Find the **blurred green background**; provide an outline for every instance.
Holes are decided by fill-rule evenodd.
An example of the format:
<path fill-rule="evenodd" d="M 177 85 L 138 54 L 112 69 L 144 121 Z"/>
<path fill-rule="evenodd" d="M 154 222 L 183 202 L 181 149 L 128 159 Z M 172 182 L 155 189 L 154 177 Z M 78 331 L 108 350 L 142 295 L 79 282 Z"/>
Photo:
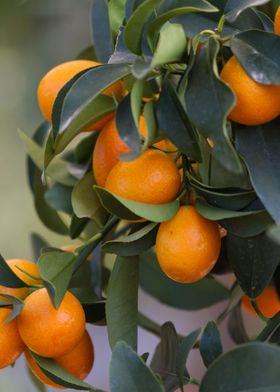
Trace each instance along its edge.
<path fill-rule="evenodd" d="M 36 91 L 38 83 L 43 75 L 52 67 L 64 61 L 74 58 L 82 49 L 90 44 L 89 14 L 90 0 L 0 0 L 0 72 L 1 78 L 0 95 L 1 140 L 0 145 L 0 207 L 1 216 L 0 243 L 0 252 L 6 258 L 26 257 L 32 259 L 32 255 L 30 243 L 30 233 L 34 231 L 39 233 L 53 244 L 60 245 L 68 241 L 60 236 L 52 234 L 39 221 L 34 211 L 32 197 L 28 187 L 26 176 L 25 151 L 17 133 L 18 128 L 24 129 L 27 133 L 31 134 L 42 119 L 37 106 Z M 0 390 L 7 392 L 31 392 L 35 390 L 24 373 L 24 365 L 22 360 L 16 366 L 16 372 L 11 368 L 0 371 Z"/>

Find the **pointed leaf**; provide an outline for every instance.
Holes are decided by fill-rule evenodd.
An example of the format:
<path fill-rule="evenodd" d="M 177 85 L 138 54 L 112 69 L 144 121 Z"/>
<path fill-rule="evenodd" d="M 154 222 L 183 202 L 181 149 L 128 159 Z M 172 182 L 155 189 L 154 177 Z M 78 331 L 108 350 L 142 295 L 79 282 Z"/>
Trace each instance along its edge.
<path fill-rule="evenodd" d="M 230 22 L 234 22 L 239 15 L 245 10 L 250 7 L 259 6 L 265 4 L 269 2 L 269 0 L 227 0 L 225 10 L 226 16 L 225 14 L 226 19 Z"/>
<path fill-rule="evenodd" d="M 4 258 L 0 255 L 0 285 L 2 285 L 11 288 L 18 288 L 27 287 L 27 284 L 25 283 L 19 278 L 17 276 L 12 270 L 7 263 Z"/>
<path fill-rule="evenodd" d="M 111 392 L 122 392 L 126 391 L 141 392 L 164 392 L 163 386 L 152 371 L 148 367 L 142 359 L 124 342 L 119 342 L 114 349 L 110 366 L 110 388 Z"/>
<path fill-rule="evenodd" d="M 135 349 L 137 349 L 137 336 L 138 314 L 138 257 L 117 257 L 110 277 L 107 291 L 106 314 L 109 342 L 112 350 L 118 341 L 122 340 Z"/>
<path fill-rule="evenodd" d="M 202 358 L 204 363 L 206 367 L 209 367 L 212 363 L 215 360 L 222 354 L 223 350 L 221 339 L 219 331 L 215 322 L 210 321 L 206 326 L 201 337 L 199 347 Z"/>

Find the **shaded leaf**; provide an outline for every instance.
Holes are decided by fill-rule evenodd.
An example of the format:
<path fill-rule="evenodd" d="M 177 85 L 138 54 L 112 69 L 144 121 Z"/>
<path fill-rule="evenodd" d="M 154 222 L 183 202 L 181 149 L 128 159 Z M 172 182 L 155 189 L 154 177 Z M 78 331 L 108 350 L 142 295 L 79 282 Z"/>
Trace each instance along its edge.
<path fill-rule="evenodd" d="M 116 345 L 118 341 L 122 340 L 137 350 L 137 346 L 138 304 L 138 257 L 117 257 L 109 281 L 107 292 L 106 315 L 108 330 L 109 342 L 112 349 Z"/>
<path fill-rule="evenodd" d="M 22 281 L 12 270 L 7 263 L 4 258 L 0 255 L 0 285 L 2 285 L 11 288 L 18 288 L 27 287 L 27 284 Z"/>
<path fill-rule="evenodd" d="M 205 308 L 228 298 L 229 294 L 229 290 L 211 277 L 207 277 L 195 283 L 189 284 L 184 284 L 178 283 L 168 278 L 161 270 L 153 252 L 148 252 L 140 256 L 140 285 L 143 289 L 145 291 L 163 303 L 178 309 L 193 310 Z"/>
<path fill-rule="evenodd" d="M 214 361 L 222 354 L 223 350 L 220 333 L 215 322 L 210 320 L 206 326 L 201 337 L 199 347 L 202 358 L 204 363 L 206 367 L 209 367 L 212 363 Z"/>
<path fill-rule="evenodd" d="M 44 193 L 44 196 L 45 200 L 49 206 L 55 210 L 59 210 L 64 212 L 70 214 L 73 212 L 71 201 L 71 196 L 72 188 L 61 184 L 56 183 L 58 184 L 55 184 Z"/>
<path fill-rule="evenodd" d="M 241 308 L 240 306 L 236 306 L 232 311 L 229 316 L 227 325 L 228 327 L 228 331 L 232 339 L 236 344 L 240 344 L 244 343 L 249 342 L 249 338 L 246 331 L 243 320 Z"/>
<path fill-rule="evenodd" d="M 276 391 L 280 386 L 280 376 L 277 365 L 280 358 L 280 348 L 274 345 L 262 343 L 248 343 L 234 349 L 219 357 L 219 359 L 210 367 L 202 380 L 200 388 L 200 392 L 209 392 L 209 389 L 218 392 L 269 392 Z"/>
<path fill-rule="evenodd" d="M 111 392 L 123 392 L 127 391 L 140 392 L 165 392 L 162 384 L 139 356 L 124 342 L 119 342 L 114 349 L 110 366 L 110 388 Z"/>
<path fill-rule="evenodd" d="M 227 242 L 228 258 L 232 266 L 233 270 L 242 289 L 250 298 L 255 298 L 260 295 L 270 282 L 279 262 L 280 252 L 280 247 L 271 240 L 264 234 L 250 238 L 243 238 L 237 237 L 231 234 L 228 234 Z"/>
<path fill-rule="evenodd" d="M 164 204 L 146 204 L 125 199 L 109 192 L 103 188 L 95 186 L 94 188 L 98 195 L 103 206 L 110 212 L 116 216 L 123 219 L 132 220 L 136 220 L 140 217 L 155 222 L 160 222 L 165 221 L 171 219 L 175 215 L 179 208 L 179 201 L 176 200 L 172 202 Z"/>
<path fill-rule="evenodd" d="M 259 6 L 265 4 L 269 2 L 269 0 L 227 0 L 225 10 L 226 15 L 225 16 L 228 21 L 233 22 L 240 14 L 242 12 L 248 8 L 250 7 Z"/>
<path fill-rule="evenodd" d="M 92 36 L 95 52 L 99 61 L 102 63 L 107 63 L 108 60 L 113 51 L 113 45 L 111 32 L 110 27 L 109 15 L 108 2 L 107 0 L 93 0 L 91 8 L 91 28 Z"/>

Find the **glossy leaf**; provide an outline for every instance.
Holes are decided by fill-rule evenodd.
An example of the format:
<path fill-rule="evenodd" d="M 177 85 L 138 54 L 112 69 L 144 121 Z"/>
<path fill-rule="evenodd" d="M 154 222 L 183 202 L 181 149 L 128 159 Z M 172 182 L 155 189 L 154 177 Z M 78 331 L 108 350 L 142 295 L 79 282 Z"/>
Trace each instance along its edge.
<path fill-rule="evenodd" d="M 67 186 L 62 185 L 57 183 L 58 184 L 55 184 L 49 189 L 45 192 L 44 196 L 45 200 L 49 206 L 55 210 L 63 211 L 64 212 L 70 214 L 73 212 L 71 201 L 71 196 L 72 188 Z"/>
<path fill-rule="evenodd" d="M 162 64 L 170 63 L 178 61 L 179 62 L 186 50 L 187 42 L 184 31 L 181 25 L 172 23 L 168 23 L 163 26 L 159 34 L 159 38 L 154 52 L 152 61 L 151 66 L 153 68 Z"/>
<path fill-rule="evenodd" d="M 134 63 L 137 58 L 137 56 L 128 49 L 125 43 L 124 36 L 124 27 L 121 27 L 118 33 L 114 51 L 108 62 L 110 64 L 114 64 L 125 63 L 130 64 Z"/>
<path fill-rule="evenodd" d="M 200 162 L 201 158 L 196 134 L 191 124 L 174 88 L 170 81 L 166 80 L 163 87 L 156 109 L 157 120 L 160 128 L 163 132 L 180 150 L 182 152 Z"/>
<path fill-rule="evenodd" d="M 173 391 L 179 387 L 179 382 L 178 378 L 176 374 L 176 363 L 179 341 L 176 330 L 174 326 L 171 322 L 167 322 L 161 326 L 161 332 L 160 341 L 156 347 L 150 366 L 153 371 L 160 376 L 165 389 L 165 391 Z"/>
<path fill-rule="evenodd" d="M 275 345 L 260 343 L 249 343 L 240 346 L 219 357 L 208 370 L 203 379 L 200 388 L 200 392 L 208 392 L 212 390 L 216 392 L 238 392 L 242 391 L 247 392 L 276 392 L 280 386 L 280 375 L 278 369 L 278 362 L 280 358 L 280 348 Z"/>
<path fill-rule="evenodd" d="M 8 265 L 4 258 L 0 255 L 0 285 L 1 285 L 12 288 L 20 288 L 28 286 L 19 278 L 17 276 L 11 269 Z"/>
<path fill-rule="evenodd" d="M 123 23 L 125 16 L 125 10 L 126 0 L 110 0 L 109 5 L 108 3 L 109 17 L 111 30 L 114 38 L 116 38 L 118 34 L 120 27 Z"/>
<path fill-rule="evenodd" d="M 103 208 L 97 195 L 93 188 L 94 181 L 92 172 L 88 172 L 80 181 L 78 181 L 73 190 L 72 197 L 72 202 L 73 208 L 75 213 L 78 218 L 89 218 L 95 221 L 100 228 L 105 222 L 108 216 L 107 211 Z"/>
<path fill-rule="evenodd" d="M 114 253 L 120 256 L 134 256 L 146 251 L 154 245 L 157 233 L 158 225 L 154 223 L 150 223 L 142 228 L 138 231 L 131 233 L 120 239 L 108 241 L 103 244 L 102 250 L 107 253 Z"/>
<path fill-rule="evenodd" d="M 130 17 L 126 25 L 124 32 L 124 39 L 127 46 L 133 53 L 140 55 L 141 53 L 141 45 L 143 33 L 144 26 L 148 18 L 153 12 L 156 7 L 160 4 L 162 0 L 146 0 L 140 5 Z"/>
<path fill-rule="evenodd" d="M 280 37 L 272 33 L 258 30 L 251 30 L 240 33 L 231 39 L 231 49 L 243 67 L 253 80 L 259 83 L 267 85 L 280 85 Z"/>
<path fill-rule="evenodd" d="M 141 392 L 165 392 L 162 384 L 151 370 L 150 370 L 141 357 L 138 356 L 136 352 L 131 349 L 125 342 L 119 342 L 114 349 L 110 366 L 110 388 L 111 392 L 122 392 L 126 391 Z"/>
<path fill-rule="evenodd" d="M 48 168 L 46 174 L 55 181 L 61 184 L 68 186 L 74 185 L 77 180 L 68 173 L 68 162 L 60 158 L 56 158 Z M 24 144 L 26 150 L 28 154 L 37 167 L 42 171 L 44 170 L 44 148 L 42 147 L 26 135 L 23 131 L 19 130 L 19 135 Z"/>
<path fill-rule="evenodd" d="M 182 339 L 178 348 L 178 350 L 176 360 L 176 373 L 178 377 L 181 388 L 182 388 L 185 382 L 185 377 L 187 376 L 189 377 L 188 373 L 186 369 L 186 362 L 189 355 L 200 334 L 201 330 L 202 329 L 197 329 Z"/>
<path fill-rule="evenodd" d="M 202 47 L 196 57 L 194 65 L 191 70 L 189 76 L 188 87 L 185 93 L 185 97 L 188 115 L 192 121 L 203 135 L 210 138 L 214 144 L 212 152 L 216 159 L 228 170 L 238 174 L 242 174 L 243 170 L 240 160 L 230 140 L 229 134 L 226 125 L 226 120 L 227 116 L 236 101 L 230 88 L 219 78 L 216 62 L 219 49 L 219 43 L 213 38 L 209 38 L 204 47 Z"/>
<path fill-rule="evenodd" d="M 82 390 L 96 392 L 105 392 L 100 390 L 96 389 L 90 385 L 82 381 L 66 371 L 57 365 L 56 362 L 51 359 L 41 357 L 34 353 L 30 352 L 31 355 L 45 375 L 49 378 L 55 383 L 63 386 L 66 388 L 71 388 L 77 390 Z"/>
<path fill-rule="evenodd" d="M 7 324 L 16 318 L 21 312 L 24 306 L 24 301 L 21 299 L 15 296 L 4 293 L 0 295 L 2 296 L 1 297 L 0 303 L 2 306 L 2 302 L 5 305 L 10 305 L 9 307 L 13 308 L 12 309 L 11 313 L 9 315 L 5 320 L 4 323 Z M 1 290 L 0 288 L 0 292 L 1 294 Z"/>
<path fill-rule="evenodd" d="M 95 189 L 98 195 L 103 206 L 110 212 L 116 216 L 123 219 L 132 220 L 136 220 L 140 217 L 149 220 L 153 222 L 161 222 L 170 219 L 175 215 L 179 208 L 179 202 L 176 200 L 172 202 L 165 204 L 146 204 L 133 201 L 114 195 L 103 188 L 95 186 Z"/>
<path fill-rule="evenodd" d="M 269 2 L 269 0 L 227 0 L 225 10 L 224 10 L 226 14 L 225 16 L 228 21 L 233 22 L 240 14 L 242 12 L 246 9 L 250 7 L 259 6 L 265 4 Z"/>
<path fill-rule="evenodd" d="M 215 322 L 210 321 L 206 326 L 201 337 L 199 347 L 202 358 L 204 363 L 206 367 L 209 367 L 212 363 L 214 361 L 222 354 L 223 350 L 220 333 Z"/>
<path fill-rule="evenodd" d="M 188 13 L 199 12 L 209 12 L 209 13 L 218 11 L 219 10 L 207 1 L 203 0 L 174 0 L 172 1 L 164 1 L 160 6 L 157 11 L 157 15 L 155 19 L 150 24 L 148 28 L 148 33 L 151 37 L 169 20 L 177 16 Z"/>
<path fill-rule="evenodd" d="M 178 283 L 168 278 L 161 270 L 153 252 L 149 252 L 140 256 L 140 285 L 142 289 L 163 303 L 178 309 L 195 310 L 205 308 L 221 301 L 225 300 L 229 297 L 229 293 L 228 289 L 209 276 L 195 283 L 189 284 L 184 284 Z"/>
<path fill-rule="evenodd" d="M 137 349 L 138 303 L 138 257 L 117 257 L 110 277 L 107 291 L 106 314 L 109 342 L 112 350 L 120 340 L 124 341 L 132 347 L 132 348 Z"/>
<path fill-rule="evenodd" d="M 241 238 L 228 234 L 227 243 L 228 257 L 238 281 L 242 289 L 249 297 L 254 298 L 260 295 L 270 282 L 279 262 L 280 247 L 271 240 L 264 234 L 251 238 Z"/>
<path fill-rule="evenodd" d="M 279 130 L 280 126 L 280 117 L 273 122 L 259 126 L 246 127 L 244 126 L 238 126 L 236 131 L 237 145 L 238 150 L 244 159 L 249 171 L 250 177 L 255 190 L 257 194 L 267 210 L 276 222 L 280 223 L 280 207 L 278 197 L 280 193 L 280 179 L 279 175 L 280 169 L 280 163 L 278 158 L 279 154 L 280 144 Z M 252 144 L 255 148 L 251 148 Z"/>
<path fill-rule="evenodd" d="M 134 159 L 140 153 L 141 149 L 141 140 L 138 131 L 137 127 L 139 119 L 135 122 L 133 114 L 131 102 L 130 95 L 127 95 L 122 101 L 119 105 L 116 114 L 116 126 L 119 134 L 124 143 L 131 148 L 132 152 L 124 154 L 122 154 L 120 158 L 124 160 Z"/>
<path fill-rule="evenodd" d="M 42 183 L 41 177 L 41 173 L 37 168 L 34 178 L 34 182 L 33 186 L 34 192 L 34 203 L 36 211 L 39 217 L 45 226 L 57 233 L 62 234 L 68 234 L 68 230 L 66 226 L 59 216 L 57 212 L 48 206 L 44 198 L 44 194 L 47 189 Z"/>
<path fill-rule="evenodd" d="M 104 65 L 92 68 L 83 74 L 72 86 L 68 93 L 67 93 L 63 103 L 59 133 L 61 133 L 76 119 L 82 115 L 99 94 L 100 94 L 107 88 L 130 73 L 128 66 L 124 64 L 118 65 Z M 92 122 L 92 119 L 88 120 Z"/>
<path fill-rule="evenodd" d="M 40 275 L 44 281 L 47 287 L 49 293 L 52 299 L 54 305 L 57 310 L 68 288 L 72 275 L 75 261 L 75 257 L 73 254 L 66 252 L 50 252 L 48 253 L 44 253 L 39 259 L 38 264 Z"/>
<path fill-rule="evenodd" d="M 101 63 L 107 63 L 108 60 L 113 51 L 113 47 L 112 36 L 110 28 L 108 1 L 106 0 L 93 0 L 91 10 L 91 29 L 93 42 L 95 50 L 97 57 Z"/>

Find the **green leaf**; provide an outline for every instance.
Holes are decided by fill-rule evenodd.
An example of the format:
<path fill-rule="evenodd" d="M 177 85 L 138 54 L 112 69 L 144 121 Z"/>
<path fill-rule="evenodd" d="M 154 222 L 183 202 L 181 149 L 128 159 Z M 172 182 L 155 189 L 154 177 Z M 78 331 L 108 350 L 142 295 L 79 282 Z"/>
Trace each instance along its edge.
<path fill-rule="evenodd" d="M 65 97 L 61 115 L 61 121 L 59 131 L 60 134 L 68 128 L 74 121 L 85 116 L 85 113 L 91 104 L 105 89 L 126 76 L 130 73 L 129 67 L 125 64 L 108 64 L 96 67 L 90 69 L 86 72 L 74 83 Z M 86 125 L 94 119 L 90 118 L 89 117 Z"/>
<path fill-rule="evenodd" d="M 167 21 L 177 16 L 188 13 L 199 12 L 209 12 L 209 13 L 218 11 L 219 10 L 207 1 L 203 0 L 173 0 L 171 1 L 164 1 L 160 6 L 157 11 L 157 16 L 150 24 L 148 28 L 148 36 L 153 37 Z"/>
<path fill-rule="evenodd" d="M 153 371 L 160 376 L 166 391 L 173 391 L 178 388 L 179 384 L 178 378 L 176 374 L 176 362 L 179 343 L 178 335 L 174 326 L 171 322 L 167 322 L 161 326 L 161 339 L 155 350 L 150 366 Z"/>
<path fill-rule="evenodd" d="M 150 223 L 139 230 L 139 231 L 131 233 L 123 238 L 115 240 L 108 241 L 103 244 L 102 250 L 107 253 L 114 253 L 120 256 L 135 256 L 141 253 L 146 251 L 154 245 L 156 237 L 158 226 L 156 223 Z"/>
<path fill-rule="evenodd" d="M 34 191 L 34 203 L 36 211 L 39 217 L 45 226 L 51 230 L 55 232 L 63 235 L 68 234 L 68 230 L 64 223 L 59 216 L 57 212 L 48 206 L 44 198 L 44 194 L 47 189 L 42 183 L 41 177 L 41 173 L 37 168 L 34 178 L 34 185 L 33 183 Z"/>
<path fill-rule="evenodd" d="M 127 46 L 133 53 L 140 55 L 141 53 L 141 46 L 144 26 L 147 20 L 154 10 L 163 0 L 145 0 L 134 12 L 130 17 L 126 25 L 124 32 L 124 39 Z"/>
<path fill-rule="evenodd" d="M 214 361 L 222 354 L 223 350 L 220 334 L 216 324 L 214 321 L 210 321 L 206 326 L 201 337 L 199 347 L 202 358 L 204 363 L 206 367 L 209 367 L 212 363 Z"/>
<path fill-rule="evenodd" d="M 239 15 L 245 10 L 250 7 L 259 6 L 265 4 L 269 2 L 269 0 L 227 0 L 225 10 L 224 9 L 226 19 L 231 22 L 234 22 Z"/>
<path fill-rule="evenodd" d="M 162 271 L 153 252 L 149 252 L 140 256 L 140 285 L 142 289 L 160 301 L 160 302 L 178 309 L 195 310 L 205 308 L 224 300 L 229 297 L 229 290 L 211 277 L 207 277 L 200 281 L 192 284 L 184 284 L 178 283 L 168 278 Z"/>
<path fill-rule="evenodd" d="M 102 63 L 107 63 L 113 51 L 113 45 L 112 36 L 110 28 L 109 17 L 108 0 L 93 0 L 91 8 L 91 29 L 93 42 L 95 50 L 98 60 Z"/>
<path fill-rule="evenodd" d="M 75 239 L 79 237 L 83 231 L 84 231 L 89 223 L 89 218 L 78 218 L 74 213 L 73 215 L 70 223 L 69 230 L 68 235 L 69 235 L 71 239 Z"/>
<path fill-rule="evenodd" d="M 74 154 L 75 160 L 76 162 L 81 164 L 89 161 L 92 157 L 93 150 L 98 136 L 100 134 L 97 132 L 91 132 L 90 135 L 84 138 L 79 142 L 75 148 Z"/>
<path fill-rule="evenodd" d="M 81 304 L 94 304 L 98 302 L 98 298 L 91 288 L 83 287 L 75 287 L 68 290 L 78 299 Z M 103 301 L 102 301 L 103 303 L 105 302 Z"/>
<path fill-rule="evenodd" d="M 141 358 L 124 342 L 119 342 L 114 349 L 110 366 L 110 388 L 111 392 L 122 392 L 126 391 L 135 392 L 165 392 L 162 384 Z"/>
<path fill-rule="evenodd" d="M 82 381 L 66 371 L 57 365 L 54 360 L 47 358 L 43 358 L 32 352 L 30 353 L 37 364 L 46 376 L 51 379 L 55 383 L 63 386 L 66 388 L 71 388 L 77 390 L 82 390 L 96 392 L 105 392 L 100 390 L 96 389 L 90 385 Z"/>
<path fill-rule="evenodd" d="M 241 344 L 249 342 L 250 340 L 247 334 L 244 324 L 242 315 L 242 311 L 240 305 L 234 308 L 230 313 L 227 324 L 227 328 L 230 336 L 233 341 L 237 344 Z"/>
<path fill-rule="evenodd" d="M 130 98 L 131 102 L 131 109 L 130 109 L 133 116 L 134 121 L 134 125 L 138 125 L 139 123 L 139 118 L 141 113 L 142 99 L 144 88 L 145 81 L 141 80 L 136 80 L 132 87 Z"/>
<path fill-rule="evenodd" d="M 66 252 L 51 252 L 45 253 L 39 258 L 38 264 L 40 275 L 45 283 L 54 305 L 57 310 L 68 288 L 72 275 L 74 266 L 76 259 L 74 255 L 70 253 Z"/>
<path fill-rule="evenodd" d="M 56 158 L 48 168 L 46 174 L 56 182 L 67 186 L 71 186 L 75 184 L 76 180 L 74 177 L 69 174 L 68 169 L 68 162 L 60 158 Z M 26 150 L 28 154 L 37 167 L 42 171 L 44 170 L 44 148 L 42 147 L 33 140 L 26 135 L 22 130 L 19 130 L 19 135 L 24 144 Z"/>
<path fill-rule="evenodd" d="M 279 160 L 280 138 L 279 130 L 280 124 L 280 117 L 274 121 L 264 125 L 248 127 L 242 126 L 238 126 L 236 130 L 237 148 L 244 159 L 249 171 L 251 181 L 257 194 L 267 210 L 276 222 L 280 223 L 280 206 L 279 202 L 280 186 L 280 164 Z"/>
<path fill-rule="evenodd" d="M 280 386 L 280 376 L 278 368 L 278 363 L 280 359 L 280 348 L 274 345 L 262 343 L 248 343 L 234 349 L 219 357 L 208 370 L 201 382 L 200 392 L 209 392 L 209 390 L 217 392 L 270 392 L 279 390 Z"/>
<path fill-rule="evenodd" d="M 107 211 L 103 208 L 97 195 L 93 188 L 94 181 L 93 178 L 93 173 L 89 172 L 80 180 L 76 184 L 73 190 L 72 195 L 72 203 L 74 212 L 78 218 L 89 218 L 95 221 L 98 226 L 100 227 L 104 225 L 108 216 Z"/>
<path fill-rule="evenodd" d="M 40 257 L 42 248 L 45 248 L 49 246 L 49 244 L 40 236 L 36 233 L 31 233 L 31 243 L 32 247 L 33 255 L 34 260 L 36 260 Z"/>
<path fill-rule="evenodd" d="M 181 25 L 172 23 L 166 23 L 162 28 L 159 34 L 159 38 L 154 52 L 152 61 L 151 68 L 164 64 L 175 62 L 179 62 L 183 55 L 186 50 L 187 42 L 184 31 Z"/>
<path fill-rule="evenodd" d="M 185 93 L 185 97 L 188 115 L 192 121 L 201 133 L 212 140 L 214 144 L 212 151 L 213 156 L 228 170 L 239 175 L 243 172 L 243 168 L 239 158 L 231 142 L 226 124 L 227 116 L 235 103 L 235 99 L 233 94 L 229 87 L 219 78 L 217 67 L 217 57 L 219 50 L 219 44 L 217 40 L 211 37 L 199 51 L 196 57 L 194 65 L 191 70 L 189 75 L 188 86 Z"/>
<path fill-rule="evenodd" d="M 71 117 L 70 122 L 65 129 L 62 130 L 60 134 L 57 135 L 49 158 L 45 164 L 45 168 L 47 165 L 54 156 L 62 152 L 75 137 L 88 126 L 98 120 L 102 118 L 108 114 L 113 112 L 116 108 L 116 104 L 113 98 L 105 95 L 100 95 L 81 108 Z"/>
<path fill-rule="evenodd" d="M 187 337 L 183 338 L 179 345 L 176 360 L 176 372 L 179 379 L 180 386 L 181 388 L 183 387 L 186 375 L 189 376 L 187 371 L 186 368 L 186 362 L 191 350 L 196 342 L 201 332 L 200 328 L 190 333 Z"/>
<path fill-rule="evenodd" d="M 109 63 L 110 64 L 118 64 L 122 63 L 133 64 L 137 58 L 137 56 L 128 49 L 125 43 L 124 38 L 124 27 L 122 26 L 119 31 L 118 34 L 117 38 L 114 52 L 110 58 Z"/>
<path fill-rule="evenodd" d="M 254 298 L 260 295 L 270 282 L 279 262 L 280 247 L 271 240 L 264 234 L 250 238 L 240 238 L 230 234 L 228 234 L 227 242 L 228 258 L 232 266 L 233 270 L 242 289 L 249 297 Z"/>
<path fill-rule="evenodd" d="M 73 211 L 71 201 L 71 196 L 72 188 L 58 183 L 56 183 L 49 189 L 45 192 L 44 196 L 45 200 L 49 206 L 55 210 L 59 210 L 69 214 L 72 214 Z"/>
<path fill-rule="evenodd" d="M 133 201 L 120 197 L 109 192 L 103 188 L 95 186 L 94 188 L 98 195 L 103 206 L 110 212 L 116 216 L 122 219 L 132 220 L 136 220 L 140 217 L 149 220 L 153 222 L 162 222 L 171 219 L 175 215 L 179 208 L 179 200 L 164 204 L 146 204 Z"/>
<path fill-rule="evenodd" d="M 280 85 L 280 37 L 272 33 L 258 30 L 251 30 L 240 33 L 231 39 L 231 49 L 245 70 L 256 82 L 267 85 Z"/>
<path fill-rule="evenodd" d="M 156 106 L 156 113 L 159 126 L 163 132 L 180 150 L 182 152 L 198 161 L 201 161 L 201 156 L 198 144 L 196 133 L 188 118 L 186 113 L 173 86 L 169 80 L 166 80 L 163 86 L 159 101 Z"/>
<path fill-rule="evenodd" d="M 138 257 L 117 257 L 110 277 L 107 291 L 106 314 L 109 342 L 112 350 L 118 341 L 122 340 L 135 349 L 137 349 L 137 336 L 138 314 Z"/>
<path fill-rule="evenodd" d="M 127 95 L 118 106 L 116 114 L 116 125 L 119 135 L 125 144 L 131 148 L 132 152 L 127 153 L 120 156 L 121 159 L 126 160 L 134 159 L 140 154 L 141 148 L 141 141 L 140 136 L 138 130 L 138 123 L 139 119 L 135 123 L 132 109 L 130 95 Z"/>
<path fill-rule="evenodd" d="M 125 7 L 126 1 L 124 0 L 110 0 L 108 6 L 110 23 L 111 29 L 113 36 L 113 38 L 116 38 L 118 34 L 120 27 L 123 23 L 125 15 Z"/>
<path fill-rule="evenodd" d="M 16 318 L 21 312 L 24 306 L 24 301 L 17 297 L 4 293 L 5 294 L 1 294 L 1 299 L 0 302 L 3 302 L 5 306 L 6 305 L 11 305 L 12 307 L 12 311 L 7 319 L 5 319 L 4 323 L 7 324 Z"/>
<path fill-rule="evenodd" d="M 27 287 L 27 284 L 25 283 L 19 278 L 17 276 L 11 269 L 6 262 L 4 258 L 0 255 L 0 285 L 1 285 L 12 288 L 20 288 Z"/>

